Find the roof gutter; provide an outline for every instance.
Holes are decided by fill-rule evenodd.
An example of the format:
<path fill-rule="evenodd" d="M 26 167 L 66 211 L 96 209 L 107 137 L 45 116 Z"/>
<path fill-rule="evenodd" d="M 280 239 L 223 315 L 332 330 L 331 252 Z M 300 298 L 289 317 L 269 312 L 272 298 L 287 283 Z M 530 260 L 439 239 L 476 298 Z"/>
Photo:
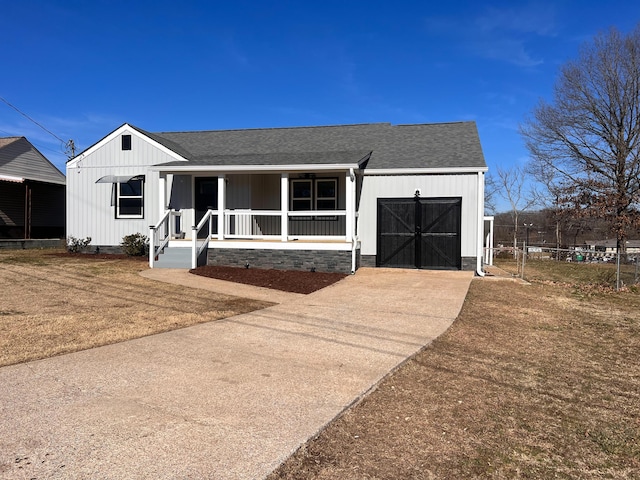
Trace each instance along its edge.
<path fill-rule="evenodd" d="M 14 182 L 17 183 L 22 183 L 26 180 L 24 179 L 25 178 L 6 175 L 0 175 L 0 181 Z"/>
<path fill-rule="evenodd" d="M 436 168 L 412 168 L 390 169 L 366 169 L 363 171 L 365 176 L 368 175 L 391 175 L 422 174 L 442 174 L 483 173 L 488 171 L 488 167 L 438 167 Z"/>
<path fill-rule="evenodd" d="M 186 165 L 179 165 L 167 166 L 161 165 L 151 166 L 149 170 L 168 173 L 175 172 L 241 172 L 245 173 L 250 172 L 287 172 L 298 171 L 302 172 L 311 171 L 346 170 L 359 170 L 359 164 L 312 164 L 272 165 Z"/>

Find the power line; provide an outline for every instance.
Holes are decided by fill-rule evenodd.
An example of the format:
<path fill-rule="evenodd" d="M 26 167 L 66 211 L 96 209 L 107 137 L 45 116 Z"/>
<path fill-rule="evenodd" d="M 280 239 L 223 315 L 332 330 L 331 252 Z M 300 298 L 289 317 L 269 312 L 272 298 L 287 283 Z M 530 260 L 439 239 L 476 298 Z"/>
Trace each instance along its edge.
<path fill-rule="evenodd" d="M 75 145 L 73 140 L 65 141 L 28 115 L 12 104 L 4 98 L 0 96 L 0 100 L 20 114 L 39 127 L 43 130 L 51 135 L 56 139 L 61 142 L 65 149 L 64 152 L 69 158 L 73 158 L 75 155 Z"/>
<path fill-rule="evenodd" d="M 0 97 L 0 101 L 1 100 L 10 107 L 14 109 L 16 111 L 48 133 L 58 140 L 63 143 L 65 143 L 66 142 L 46 128 L 38 122 L 22 111 L 2 97 Z"/>

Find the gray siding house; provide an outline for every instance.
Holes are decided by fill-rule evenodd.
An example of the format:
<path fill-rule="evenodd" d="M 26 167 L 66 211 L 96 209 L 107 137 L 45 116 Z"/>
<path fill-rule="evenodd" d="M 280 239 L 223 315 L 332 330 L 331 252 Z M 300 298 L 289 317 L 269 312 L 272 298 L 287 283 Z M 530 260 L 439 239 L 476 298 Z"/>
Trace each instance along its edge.
<path fill-rule="evenodd" d="M 240 130 L 149 133 L 126 123 L 67 163 L 67 233 L 79 238 L 92 237 L 92 245 L 103 250 L 116 248 L 126 234 L 143 233 L 150 236 L 150 267 L 204 264 L 351 272 L 362 266 L 475 270 L 482 274 L 484 175 L 487 170 L 475 122 L 416 125 L 373 124 Z M 168 262 L 182 255 L 182 260 Z"/>
<path fill-rule="evenodd" d="M 64 238 L 65 218 L 65 176 L 24 137 L 0 137 L 0 238 L 25 239 Z"/>

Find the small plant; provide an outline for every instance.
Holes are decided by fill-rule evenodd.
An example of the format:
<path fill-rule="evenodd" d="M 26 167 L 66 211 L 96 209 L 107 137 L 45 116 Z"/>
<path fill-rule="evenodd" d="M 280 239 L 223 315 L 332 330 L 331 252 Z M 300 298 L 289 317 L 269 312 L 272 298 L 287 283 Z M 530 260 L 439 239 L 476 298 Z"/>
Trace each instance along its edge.
<path fill-rule="evenodd" d="M 87 237 L 84 239 L 77 238 L 70 235 L 67 239 L 67 248 L 68 252 L 73 253 L 79 253 L 85 250 L 91 242 L 91 237 Z"/>
<path fill-rule="evenodd" d="M 137 233 L 125 236 L 124 236 L 120 246 L 122 250 L 126 255 L 131 256 L 144 256 L 148 254 L 149 248 L 149 244 L 148 237 L 140 233 Z"/>

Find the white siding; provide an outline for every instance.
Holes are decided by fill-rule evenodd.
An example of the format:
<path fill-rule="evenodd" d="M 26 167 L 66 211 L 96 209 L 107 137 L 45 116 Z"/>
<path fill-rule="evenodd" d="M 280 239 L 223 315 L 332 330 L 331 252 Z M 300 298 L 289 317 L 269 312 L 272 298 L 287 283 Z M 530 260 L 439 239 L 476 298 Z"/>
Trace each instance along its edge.
<path fill-rule="evenodd" d="M 247 174 L 233 174 L 231 175 L 227 175 L 226 198 L 226 204 L 228 209 L 251 209 L 251 199 L 252 195 L 251 188 L 251 175 Z"/>
<path fill-rule="evenodd" d="M 132 149 L 128 151 L 121 150 L 121 137 L 119 135 L 100 146 L 88 154 L 67 165 L 67 234 L 79 238 L 92 237 L 91 245 L 118 246 L 125 235 L 136 233 L 148 234 L 149 226 L 156 223 L 160 216 L 157 191 L 159 174 L 148 169 L 150 165 L 176 160 L 136 135 L 132 135 Z M 109 175 L 145 175 L 144 192 L 144 219 L 115 219 L 115 207 L 111 205 L 112 183 L 95 183 L 99 178 Z"/>
<path fill-rule="evenodd" d="M 456 175 L 409 175 L 387 176 L 367 176 L 363 178 L 358 224 L 358 230 L 361 241 L 361 254 L 366 255 L 375 255 L 377 238 L 377 198 L 412 198 L 417 189 L 421 189 L 421 198 L 438 197 L 462 197 L 461 253 L 462 257 L 476 257 L 477 250 L 478 174 L 458 174 Z"/>
<path fill-rule="evenodd" d="M 270 210 L 279 210 L 281 206 L 280 203 L 280 186 L 281 178 L 280 174 L 256 174 L 251 177 L 252 200 L 251 208 L 255 209 Z"/>

